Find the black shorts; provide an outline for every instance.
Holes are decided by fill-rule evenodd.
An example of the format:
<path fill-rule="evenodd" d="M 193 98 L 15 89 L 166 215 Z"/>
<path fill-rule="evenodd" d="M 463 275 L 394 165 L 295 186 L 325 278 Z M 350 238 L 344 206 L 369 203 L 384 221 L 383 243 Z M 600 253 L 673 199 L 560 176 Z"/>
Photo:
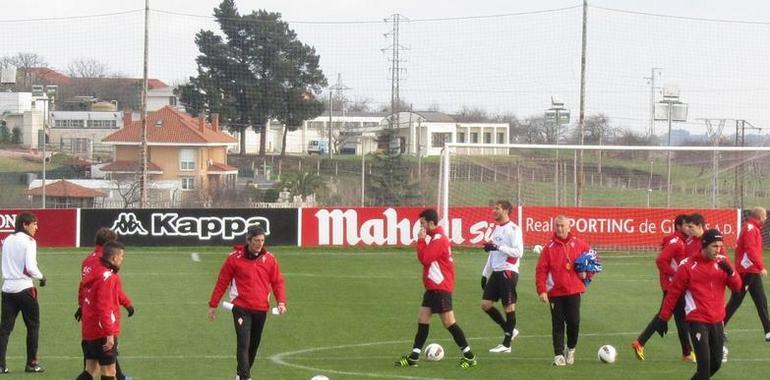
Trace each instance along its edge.
<path fill-rule="evenodd" d="M 482 299 L 495 302 L 499 300 L 505 305 L 515 304 L 517 301 L 517 293 L 516 289 L 518 280 L 518 273 L 514 271 L 497 271 L 492 273 L 485 286 Z"/>
<path fill-rule="evenodd" d="M 443 313 L 448 312 L 453 310 L 452 305 L 452 294 L 447 292 L 431 290 L 427 290 L 424 294 L 422 304 L 422 306 L 430 308 L 432 313 Z"/>
<path fill-rule="evenodd" d="M 115 336 L 115 343 L 112 349 L 108 351 L 103 351 L 103 346 L 106 342 L 106 337 L 95 340 L 82 340 L 81 344 L 85 360 L 97 360 L 100 365 L 104 366 L 114 364 L 116 363 L 118 354 L 118 338 Z"/>

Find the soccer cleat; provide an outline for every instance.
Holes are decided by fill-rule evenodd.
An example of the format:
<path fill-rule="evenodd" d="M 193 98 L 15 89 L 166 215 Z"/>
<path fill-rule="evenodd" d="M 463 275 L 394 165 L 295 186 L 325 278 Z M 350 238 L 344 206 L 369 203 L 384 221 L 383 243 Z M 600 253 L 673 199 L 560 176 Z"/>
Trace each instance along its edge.
<path fill-rule="evenodd" d="M 512 334 L 511 340 L 515 339 L 519 334 L 519 330 L 514 328 Z"/>
<path fill-rule="evenodd" d="M 565 355 L 556 355 L 554 358 L 553 362 L 553 366 L 561 367 L 566 366 L 566 360 L 564 356 Z"/>
<path fill-rule="evenodd" d="M 574 348 L 570 349 L 568 347 L 565 351 L 565 360 L 567 365 L 573 365 L 575 362 L 575 350 Z"/>
<path fill-rule="evenodd" d="M 475 356 L 471 358 L 462 357 L 459 364 L 459 367 L 466 369 L 477 366 L 477 361 L 475 357 Z"/>
<path fill-rule="evenodd" d="M 683 355 L 681 359 L 683 361 L 695 363 L 697 362 L 696 360 L 696 356 L 694 352 L 694 351 L 686 355 Z"/>
<path fill-rule="evenodd" d="M 42 373 L 46 370 L 45 369 L 37 364 L 32 364 L 34 365 L 26 365 L 25 368 L 25 372 L 30 373 Z"/>
<path fill-rule="evenodd" d="M 5 374 L 10 372 L 10 371 L 7 367 L 3 366 L 0 366 L 0 374 Z"/>
<path fill-rule="evenodd" d="M 726 346 L 723 346 L 723 352 L 722 359 L 722 363 L 724 363 L 728 361 L 728 355 L 729 351 Z"/>
<path fill-rule="evenodd" d="M 413 359 L 408 356 L 402 356 L 399 360 L 394 363 L 395 366 L 400 367 L 414 367 L 418 366 L 418 363 L 419 359 Z"/>
<path fill-rule="evenodd" d="M 489 350 L 489 352 L 494 353 L 511 353 L 511 347 L 506 347 L 505 345 L 501 344 L 500 344 L 495 347 Z"/>
<path fill-rule="evenodd" d="M 765 340 L 766 342 L 770 342 L 770 332 L 769 332 L 765 334 Z"/>
<path fill-rule="evenodd" d="M 634 340 L 631 346 L 637 359 L 641 361 L 645 361 L 645 351 L 644 347 L 638 340 Z"/>

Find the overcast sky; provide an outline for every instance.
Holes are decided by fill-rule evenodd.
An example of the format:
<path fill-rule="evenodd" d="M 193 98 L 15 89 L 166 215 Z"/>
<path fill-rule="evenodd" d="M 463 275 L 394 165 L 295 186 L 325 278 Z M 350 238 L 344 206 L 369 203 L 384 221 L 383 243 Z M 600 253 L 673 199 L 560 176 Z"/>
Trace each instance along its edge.
<path fill-rule="evenodd" d="M 242 14 L 259 8 L 280 12 L 296 31 L 300 40 L 317 48 L 323 69 L 331 83 L 339 72 L 350 89 L 347 97 L 370 100 L 377 107 L 390 101 L 389 56 L 379 51 L 390 43 L 383 35 L 391 26 L 382 20 L 395 12 L 413 21 L 402 25 L 402 44 L 411 49 L 404 52 L 402 98 L 415 104 L 416 109 L 434 106 L 451 113 L 465 106 L 482 108 L 494 113 L 514 113 L 521 118 L 541 114 L 552 95 L 561 98 L 577 117 L 579 99 L 580 1 L 554 0 L 394 1 L 287 1 L 235 1 Z M 677 85 L 690 108 L 689 122 L 679 125 L 696 133 L 703 133 L 703 118 L 740 118 L 770 128 L 770 74 L 770 51 L 770 1 L 707 1 L 590 0 L 586 112 L 608 114 L 617 126 L 645 131 L 649 123 L 650 85 L 642 78 L 650 75 L 650 67 L 663 67 L 657 84 L 668 86 Z M 112 69 L 130 76 L 141 76 L 141 40 L 144 0 L 2 0 L 0 19 L 0 55 L 12 55 L 22 50 L 41 53 L 54 68 L 64 71 L 68 62 L 80 57 L 92 57 L 107 63 Z M 194 75 L 196 50 L 192 38 L 201 29 L 217 30 L 211 19 L 212 11 L 221 1 L 187 0 L 151 1 L 150 76 L 174 84 Z M 80 17 L 118 12 L 126 14 L 98 17 Z M 667 17 L 630 13 L 625 11 L 674 16 Z M 657 122 L 655 131 L 659 134 L 664 126 Z M 722 21 L 692 20 L 702 18 Z"/>

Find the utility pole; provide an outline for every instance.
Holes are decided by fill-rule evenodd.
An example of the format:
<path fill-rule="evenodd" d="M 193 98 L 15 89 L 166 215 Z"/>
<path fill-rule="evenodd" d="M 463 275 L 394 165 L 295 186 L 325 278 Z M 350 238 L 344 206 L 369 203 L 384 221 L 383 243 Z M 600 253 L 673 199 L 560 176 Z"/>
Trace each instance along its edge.
<path fill-rule="evenodd" d="M 146 208 L 148 195 L 147 192 L 147 181 L 148 177 L 147 172 L 148 153 L 147 134 L 147 119 L 146 121 L 147 107 L 148 75 L 148 37 L 149 31 L 148 27 L 149 17 L 149 0 L 145 0 L 144 46 L 143 69 L 143 76 L 141 100 L 141 145 L 140 149 L 141 153 L 139 188 L 140 192 L 140 208 Z"/>
<path fill-rule="evenodd" d="M 381 50 L 384 52 L 390 50 L 391 54 L 391 111 L 392 115 L 390 119 L 389 127 L 397 129 L 400 125 L 400 74 L 402 69 L 400 65 L 402 61 L 400 55 L 401 50 L 409 50 L 400 44 L 400 24 L 402 20 L 407 21 L 409 20 L 405 17 L 397 13 L 385 19 L 385 22 L 392 22 L 392 27 L 390 32 L 384 34 L 386 37 L 391 36 L 391 45 Z"/>
<path fill-rule="evenodd" d="M 582 42 L 581 63 L 580 93 L 579 118 L 579 145 L 584 145 L 585 114 L 585 84 L 586 62 L 587 28 L 587 9 L 588 7 L 587 0 L 583 0 Z M 582 206 L 582 198 L 584 178 L 584 161 L 583 163 L 584 154 L 582 148 L 579 153 L 579 163 L 576 165 L 579 172 L 576 176 L 576 181 L 575 202 L 577 207 Z"/>
<path fill-rule="evenodd" d="M 650 121 L 648 134 L 651 138 L 655 133 L 655 118 L 654 116 L 655 112 L 655 92 L 658 88 L 656 87 L 655 78 L 656 70 L 660 77 L 660 72 L 663 68 L 656 67 L 652 67 L 650 77 L 644 77 L 642 78 L 648 80 L 650 87 Z"/>
<path fill-rule="evenodd" d="M 337 98 L 342 100 L 344 97 L 343 91 L 347 90 L 352 88 L 345 86 L 342 82 L 341 75 L 342 74 L 338 73 L 337 80 L 336 84 L 329 87 L 329 115 L 328 142 L 329 158 L 331 159 L 333 156 L 333 97 L 334 91 L 337 91 Z M 340 110 L 341 115 L 344 116 L 344 105 L 341 100 Z M 344 123 L 344 120 L 341 122 Z"/>
<path fill-rule="evenodd" d="M 719 164 L 719 152 L 715 151 L 714 150 L 712 158 L 712 208 L 717 208 L 718 204 L 719 188 L 718 190 Z M 726 119 L 713 119 L 719 123 L 716 126 L 712 124 L 712 119 L 708 119 L 703 119 L 706 125 L 708 137 L 711 139 L 713 146 L 717 147 L 719 144 L 724 126 L 726 122 Z"/>
<path fill-rule="evenodd" d="M 738 163 L 734 169 L 735 173 L 734 177 L 735 195 L 735 208 L 744 209 L 744 180 L 743 171 L 745 158 L 743 152 L 738 152 Z M 737 147 L 745 147 L 745 131 L 747 128 L 751 130 L 761 130 L 761 128 L 754 126 L 750 122 L 740 119 L 742 120 L 736 120 L 735 145 Z"/>

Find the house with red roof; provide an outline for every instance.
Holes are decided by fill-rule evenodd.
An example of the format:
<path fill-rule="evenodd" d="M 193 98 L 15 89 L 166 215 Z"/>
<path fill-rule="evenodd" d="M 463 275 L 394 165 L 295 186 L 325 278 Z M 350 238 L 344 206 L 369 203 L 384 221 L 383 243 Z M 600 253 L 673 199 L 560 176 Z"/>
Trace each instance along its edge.
<path fill-rule="evenodd" d="M 227 151 L 229 147 L 237 145 L 237 140 L 220 129 L 218 116 L 214 114 L 210 123 L 203 116 L 192 117 L 171 106 L 167 106 L 146 115 L 146 130 L 148 153 L 148 177 L 150 181 L 163 181 L 174 180 L 179 181 L 183 192 L 209 193 L 218 189 L 235 187 L 238 169 L 227 164 Z M 114 146 L 113 162 L 105 166 L 101 170 L 108 173 L 111 179 L 137 178 L 140 173 L 142 120 L 132 120 L 131 113 L 124 113 L 123 128 L 105 137 L 102 142 Z"/>
<path fill-rule="evenodd" d="M 90 208 L 94 207 L 96 198 L 103 198 L 108 196 L 108 194 L 86 187 L 77 184 L 64 179 L 48 181 L 45 187 L 46 199 L 46 206 L 54 208 Z M 41 186 L 26 190 L 26 194 L 31 197 L 34 204 L 41 202 L 44 188 Z"/>

